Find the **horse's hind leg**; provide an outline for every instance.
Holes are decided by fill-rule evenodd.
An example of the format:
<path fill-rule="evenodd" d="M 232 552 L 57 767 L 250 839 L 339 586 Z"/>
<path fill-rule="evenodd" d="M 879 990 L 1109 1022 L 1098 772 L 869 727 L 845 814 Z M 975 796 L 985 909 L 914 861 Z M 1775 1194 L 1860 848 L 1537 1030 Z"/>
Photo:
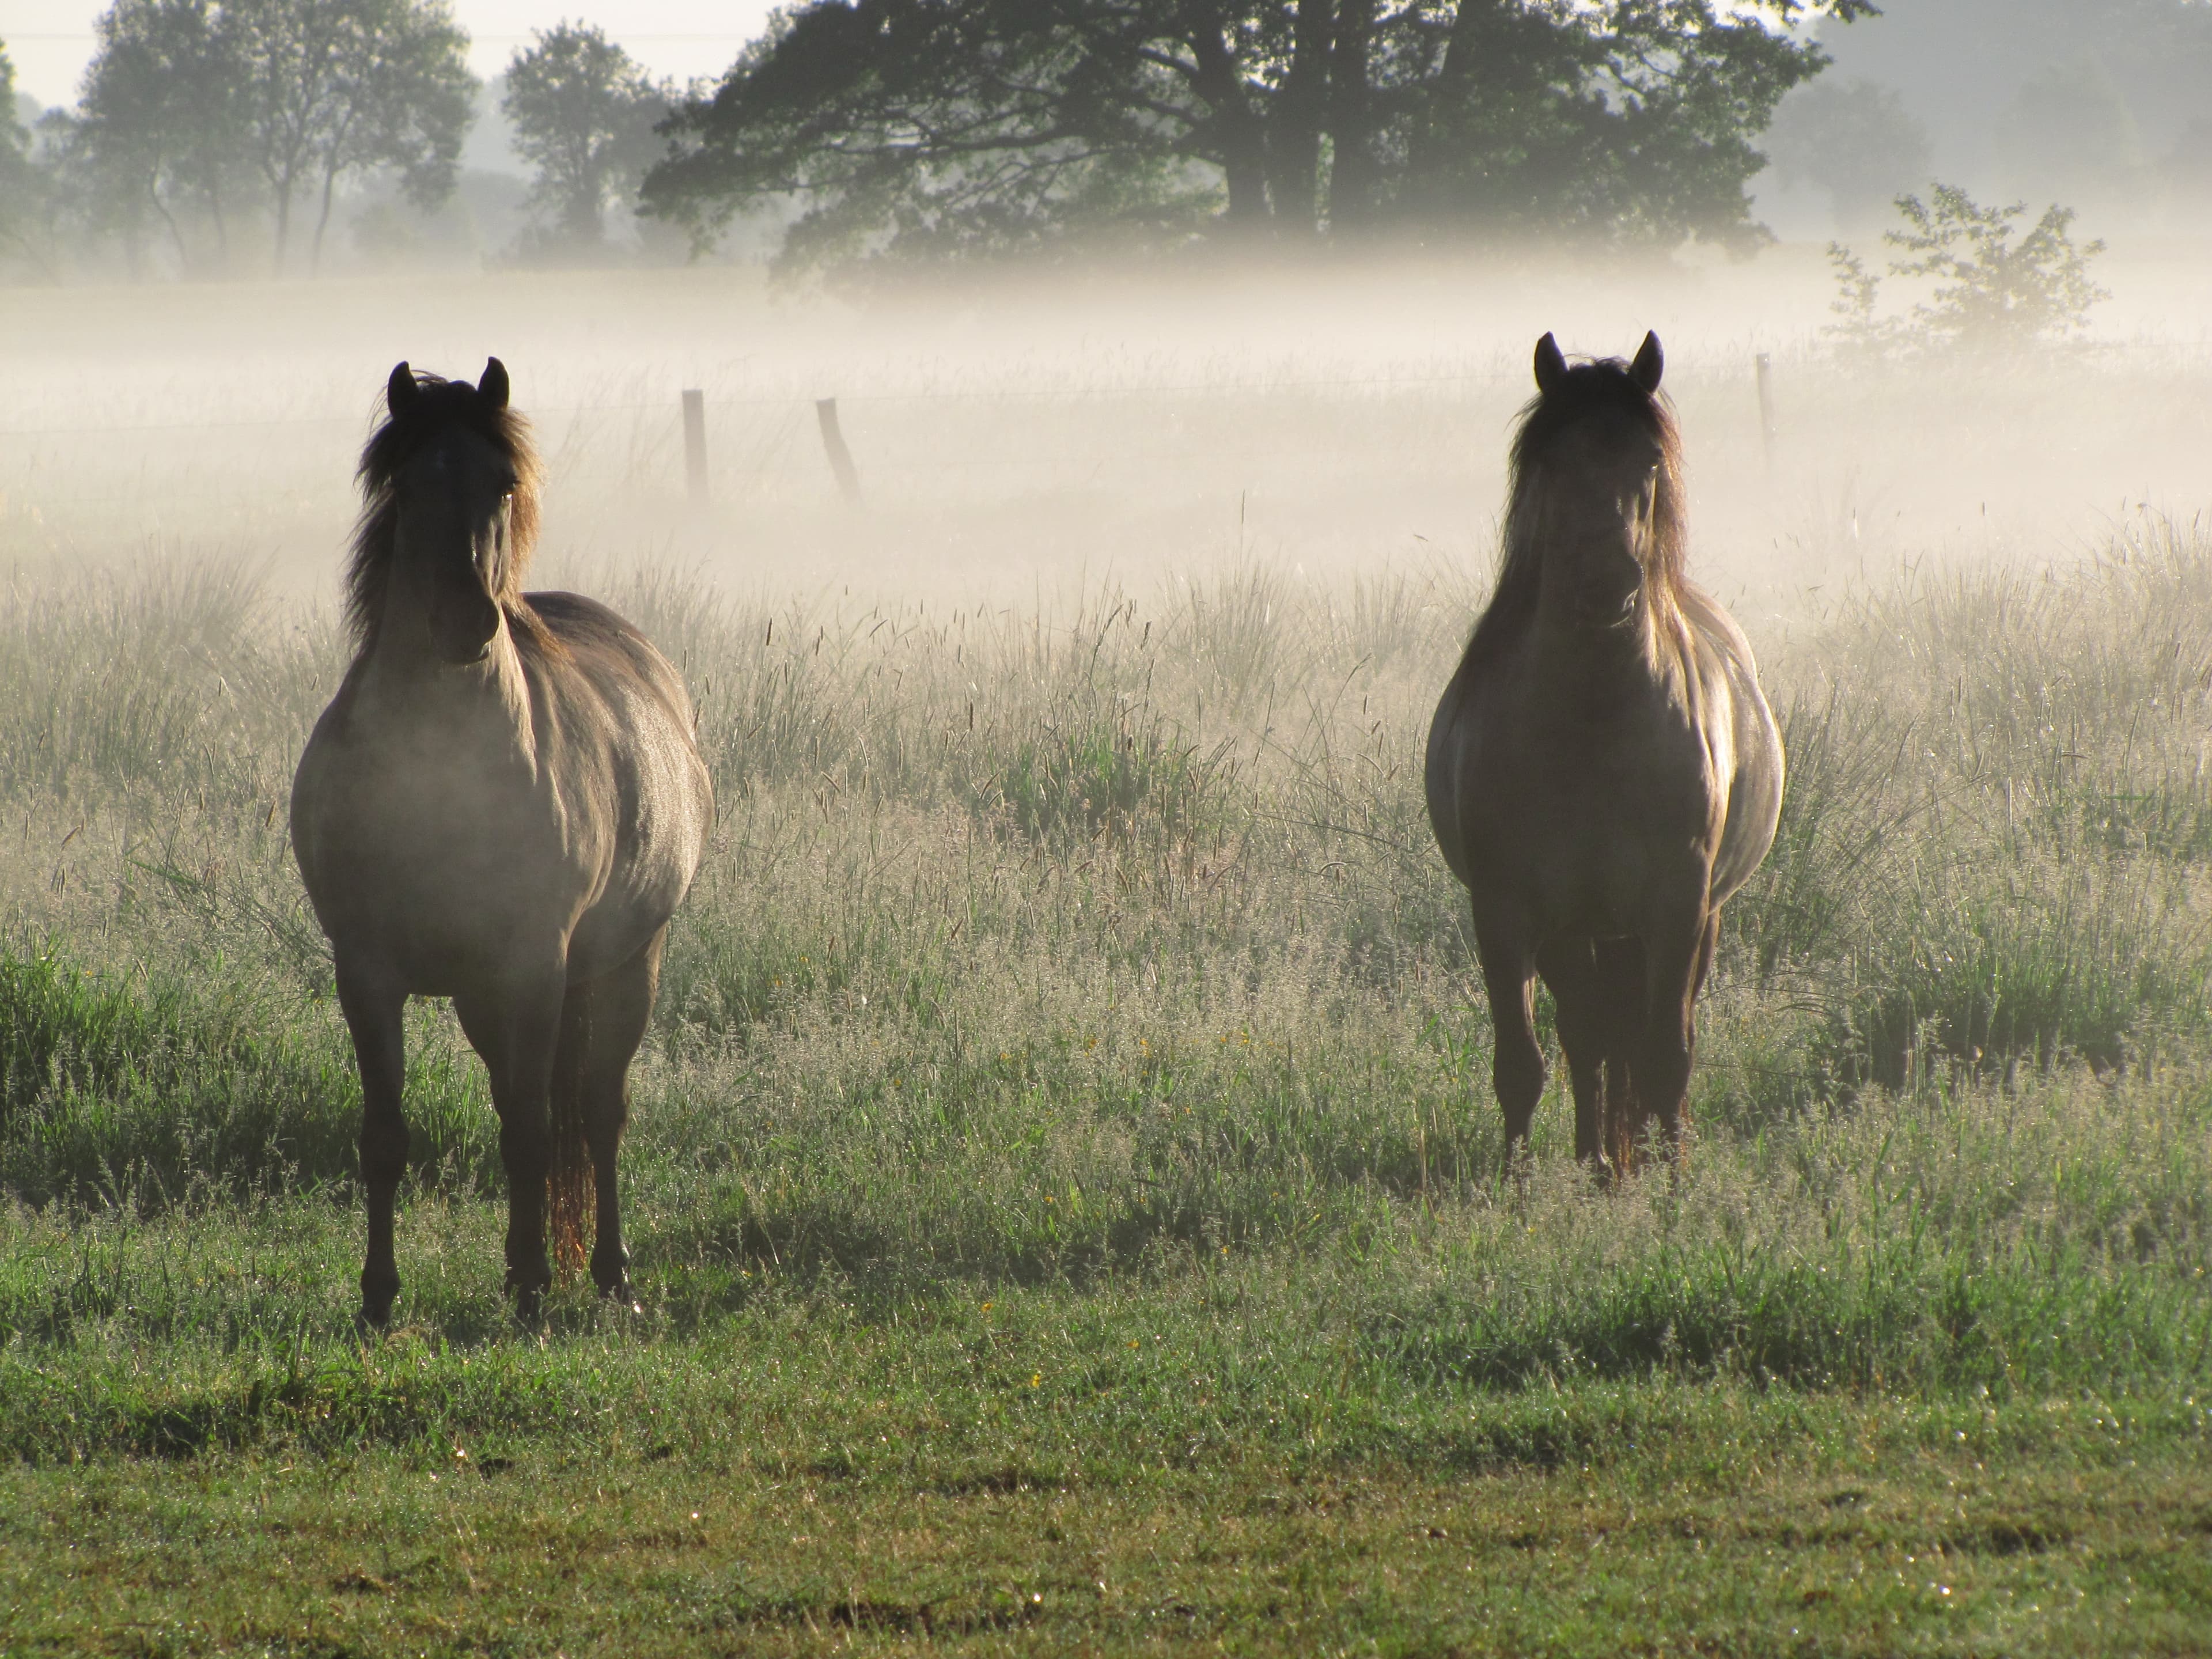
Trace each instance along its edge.
<path fill-rule="evenodd" d="M 1576 1157 L 1585 1164 L 1598 1164 L 1602 1155 L 1601 1115 L 1607 1029 L 1593 943 L 1586 939 L 1551 941 L 1536 951 L 1536 969 L 1553 994 L 1560 1045 L 1568 1067 L 1576 1106 Z"/>
<path fill-rule="evenodd" d="M 593 1028 L 592 987 L 588 983 L 571 983 L 565 991 L 550 1085 L 549 1225 L 556 1267 L 571 1267 L 582 1263 L 583 1188 L 590 1175 L 588 1145 L 584 1135 L 585 1083 Z"/>
<path fill-rule="evenodd" d="M 1610 1171 L 1622 1176 L 1630 1171 L 1644 1126 L 1635 1074 L 1636 1050 L 1643 1030 L 1644 1013 L 1644 954 L 1641 942 L 1633 937 L 1599 940 L 1594 951 L 1606 1075 L 1601 1109 L 1601 1143 Z"/>
<path fill-rule="evenodd" d="M 1717 947 L 1721 911 L 1717 907 L 1708 910 L 1705 928 L 1691 988 L 1691 997 L 1693 1002 L 1701 993 L 1709 974 Z"/>
<path fill-rule="evenodd" d="M 1545 1062 L 1534 1029 L 1532 999 L 1534 965 L 1526 931 L 1515 919 L 1477 906 L 1474 915 L 1476 941 L 1492 1018 L 1494 1037 L 1493 1082 L 1504 1118 L 1505 1140 L 1504 1167 L 1510 1175 L 1525 1151 L 1534 1112 L 1545 1085 Z"/>
<path fill-rule="evenodd" d="M 1645 1021 L 1635 1073 L 1639 1108 L 1645 1121 L 1656 1114 L 1670 1153 L 1680 1151 L 1695 1041 L 1694 1002 L 1710 964 L 1717 936 L 1717 915 L 1701 906 L 1694 919 L 1645 939 Z"/>
<path fill-rule="evenodd" d="M 402 1105 L 404 1058 L 404 1016 L 406 994 L 391 976 L 367 969 L 341 953 L 336 969 L 337 994 L 354 1043 L 363 1093 L 363 1119 L 360 1146 L 361 1169 L 367 1200 L 368 1240 L 361 1285 L 362 1299 L 360 1317 L 364 1326 L 380 1328 L 387 1324 L 398 1287 L 393 1240 L 395 1190 L 405 1170 L 409 1143 Z"/>
<path fill-rule="evenodd" d="M 628 1307 L 636 1305 L 627 1272 L 629 1254 L 623 1240 L 617 1175 L 617 1154 L 629 1114 L 629 1069 L 650 1023 L 666 933 L 665 926 L 626 963 L 586 986 L 571 988 L 570 1000 L 587 997 L 589 1034 L 580 1078 L 584 1133 L 592 1161 L 596 1211 L 596 1238 L 590 1262 L 593 1279 L 603 1295 Z"/>
<path fill-rule="evenodd" d="M 524 1320 L 535 1320 L 553 1273 L 546 1249 L 547 1175 L 550 1154 L 550 1086 L 566 987 L 560 954 L 553 951 L 497 982 L 454 997 L 454 1010 L 470 1041 L 487 1066 L 495 1109 L 501 1121 L 500 1146 L 509 1187 L 509 1222 L 506 1243 L 506 1285 Z"/>
<path fill-rule="evenodd" d="M 1695 1006 L 1705 983 L 1717 949 L 1720 915 L 1717 907 L 1707 910 L 1703 933 L 1682 1014 L 1682 1044 L 1684 1086 L 1680 1097 L 1680 1112 L 1672 1121 L 1662 1121 L 1670 1150 L 1678 1150 L 1687 1117 L 1687 1079 L 1693 1065 L 1696 1040 Z"/>

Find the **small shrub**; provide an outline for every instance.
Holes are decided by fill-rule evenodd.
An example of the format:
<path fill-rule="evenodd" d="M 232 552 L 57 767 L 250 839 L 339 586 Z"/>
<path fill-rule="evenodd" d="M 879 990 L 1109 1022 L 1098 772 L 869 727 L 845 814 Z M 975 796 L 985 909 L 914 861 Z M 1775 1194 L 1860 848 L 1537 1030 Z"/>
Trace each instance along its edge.
<path fill-rule="evenodd" d="M 1020 833 L 1047 842 L 1133 837 L 1147 830 L 1170 837 L 1187 835 L 1197 825 L 1215 776 L 1227 766 L 1227 756 L 1204 757 L 1162 717 L 1123 696 L 1084 706 L 1073 702 L 1015 747 L 1009 759 L 971 799 L 972 805 L 1000 810 Z"/>
<path fill-rule="evenodd" d="M 2110 295 L 2088 276 L 2089 263 L 2106 249 L 2101 240 L 2077 246 L 2069 233 L 2075 210 L 2053 204 L 2027 234 L 2014 240 L 2014 224 L 2027 210 L 2021 202 L 2004 207 L 1981 207 L 1959 187 L 1936 185 L 1925 202 L 1915 193 L 1895 199 L 1905 228 L 1886 232 L 1882 240 L 1904 255 L 1889 262 L 1887 277 L 1935 285 L 1928 298 L 1904 314 L 1884 314 L 1879 307 L 1881 282 L 1851 249 L 1832 242 L 1827 253 L 1839 287 L 1830 336 L 1848 348 L 1873 353 L 1919 355 L 1960 350 L 2002 352 L 2065 337 L 2084 328 L 2090 307 Z"/>

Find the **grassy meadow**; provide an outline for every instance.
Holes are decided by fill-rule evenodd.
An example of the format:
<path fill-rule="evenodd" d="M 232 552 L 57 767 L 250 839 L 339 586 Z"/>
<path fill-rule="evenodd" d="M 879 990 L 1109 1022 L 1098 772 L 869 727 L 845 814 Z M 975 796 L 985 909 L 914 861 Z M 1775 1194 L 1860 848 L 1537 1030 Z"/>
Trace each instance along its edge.
<path fill-rule="evenodd" d="M 132 484 L 115 456 L 2 450 L 0 623 L 0 1653 L 799 1652 L 837 1648 L 1392 1653 L 2197 1654 L 2212 1614 L 2212 533 L 2130 507 L 2079 556 L 1886 562 L 1874 474 L 1759 454 L 1736 381 L 1683 354 L 1684 416 L 1723 526 L 1796 520 L 1755 590 L 1749 540 L 1718 541 L 1790 747 L 1791 787 L 1775 853 L 1729 911 L 1704 1012 L 1687 1164 L 1601 1193 L 1577 1170 L 1559 1087 L 1538 1114 L 1532 1174 L 1507 1183 L 1462 902 L 1430 841 L 1419 773 L 1430 709 L 1481 599 L 1494 478 L 1446 476 L 1446 452 L 1498 446 L 1374 390 L 1009 416 L 968 446 L 1117 436 L 1218 458 L 1237 410 L 1280 478 L 1336 451 L 1311 536 L 1196 498 L 1052 489 L 975 503 L 881 483 L 861 516 L 758 476 L 716 496 L 725 527 L 758 509 L 749 578 L 702 558 L 671 497 L 665 422 L 550 501 L 547 568 L 635 617 L 694 686 L 722 820 L 671 948 L 623 1171 L 641 1315 L 613 1316 L 574 1277 L 526 1332 L 499 1298 L 503 1187 L 483 1074 L 443 1007 L 415 1007 L 396 1328 L 356 1338 L 358 1083 L 284 835 L 291 766 L 345 659 L 329 607 L 294 577 L 332 561 L 361 402 L 386 368 L 368 347 L 342 444 L 316 434 L 338 394 L 287 386 L 270 477 L 318 478 L 303 506 L 200 464 L 225 507 L 131 550 L 114 523 L 158 520 L 184 448 Z M 1006 550 L 1031 528 L 1126 538 L 1150 523 L 1167 558 L 1006 591 Z M 1365 507 L 1341 483 L 1406 469 L 1389 558 L 1349 558 Z M 2042 441 L 2069 406 L 2015 386 L 1985 459 Z M 905 532 L 934 573 L 975 552 L 976 580 L 890 583 Z M 1493 427 L 1520 397 L 1520 349 L 1474 401 Z M 647 532 L 636 563 L 595 560 L 625 511 Z M 1397 545 L 1449 510 L 1454 542 L 1420 559 Z M 1896 392 L 1840 386 L 1870 427 Z M 2120 409 L 2110 380 L 2070 405 Z"/>
<path fill-rule="evenodd" d="M 914 1641 L 1455 1650 L 2191 1650 L 2211 1610 L 2212 1093 L 2204 687 L 2212 677 L 2212 545 L 2148 521 L 2100 564 L 2067 577 L 1925 576 L 1854 598 L 1774 655 L 1796 773 L 1776 856 L 1734 908 L 1707 1006 L 1688 1168 L 1600 1195 L 1572 1165 L 1565 1105 L 1547 1104 L 1526 1187 L 1496 1182 L 1500 1136 L 1457 902 L 1427 843 L 1417 768 L 1428 702 L 1473 597 L 1398 578 L 1324 589 L 1250 567 L 1150 599 L 1103 592 L 1073 616 L 755 609 L 668 579 L 615 584 L 698 687 L 723 823 L 673 945 L 626 1170 L 643 1316 L 613 1319 L 572 1281 L 539 1334 L 514 1328 L 497 1297 L 500 1173 L 481 1076 L 442 1010 L 418 1012 L 398 1330 L 365 1347 L 353 1335 L 356 1084 L 281 826 L 289 763 L 341 662 L 332 632 L 219 566 L 18 592 L 0 637 L 0 836 L 9 896 L 0 1129 L 0 1599 L 12 1647 L 690 1650 Z"/>

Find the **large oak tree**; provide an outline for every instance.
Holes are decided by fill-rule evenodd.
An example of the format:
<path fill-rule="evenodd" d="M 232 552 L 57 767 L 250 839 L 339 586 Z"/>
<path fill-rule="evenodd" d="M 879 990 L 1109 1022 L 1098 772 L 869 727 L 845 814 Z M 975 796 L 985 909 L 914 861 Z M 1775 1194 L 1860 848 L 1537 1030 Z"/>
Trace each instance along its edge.
<path fill-rule="evenodd" d="M 1818 72 L 1825 57 L 1796 27 L 1820 13 L 1846 20 L 1873 12 L 1863 0 L 814 0 L 787 13 L 739 59 L 712 97 L 689 102 L 666 128 L 680 150 L 646 177 L 644 204 L 708 238 L 733 215 L 781 197 L 801 203 L 784 258 L 805 264 L 866 253 L 966 252 L 1032 246 L 1091 228 L 1295 240 L 1395 228 L 1424 235 L 1512 228 L 1618 238 L 1698 236 L 1738 244 L 1756 236 L 1744 187 L 1763 163 L 1753 142 L 1783 93 Z"/>

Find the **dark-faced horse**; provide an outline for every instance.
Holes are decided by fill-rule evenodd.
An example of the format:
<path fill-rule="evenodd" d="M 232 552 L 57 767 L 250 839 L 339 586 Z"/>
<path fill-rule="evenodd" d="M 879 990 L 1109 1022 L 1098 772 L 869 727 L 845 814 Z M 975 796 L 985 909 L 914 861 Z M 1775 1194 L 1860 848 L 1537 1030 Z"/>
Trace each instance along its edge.
<path fill-rule="evenodd" d="M 348 571 L 347 608 L 356 652 L 340 689 L 314 728 L 297 770 L 290 810 L 294 850 L 313 908 L 333 947 L 337 995 L 355 1045 L 365 1103 L 360 1154 L 369 1218 L 361 1316 L 373 1326 L 387 1322 L 399 1283 L 393 1252 L 393 1194 L 404 1170 L 403 1009 L 410 994 L 447 997 L 488 1070 L 509 1190 L 506 1285 L 526 1318 L 551 1280 L 547 1225 L 564 1261 L 580 1261 L 582 1210 L 596 1200 L 592 1277 L 605 1295 L 631 1302 L 616 1176 L 631 1062 L 650 1019 L 666 928 L 701 860 L 714 811 L 687 691 L 674 669 L 635 628 L 592 599 L 520 586 L 537 527 L 538 468 L 502 365 L 493 358 L 476 386 L 396 367 L 386 386 L 387 418 L 368 441 L 359 470 L 366 502 Z"/>
<path fill-rule="evenodd" d="M 1568 363 L 1548 333 L 1535 351 L 1536 398 L 1523 410 L 1511 451 L 1510 488 L 1497 586 L 1433 717 L 1425 771 L 1431 820 L 1447 862 L 1471 894 L 1475 939 L 1496 1034 L 1493 1079 L 1504 1116 L 1509 1168 L 1525 1144 L 1546 1073 L 1531 1015 L 1534 976 L 1550 988 L 1575 1099 L 1577 1156 L 1624 1171 L 1655 1114 L 1670 1148 L 1680 1145 L 1692 1057 L 1695 1000 L 1711 963 L 1722 905 L 1757 869 L 1774 836 L 1784 780 L 1782 745 L 1745 636 L 1717 602 L 1687 582 L 1680 437 L 1661 386 L 1662 347 L 1649 335 L 1634 359 Z"/>

